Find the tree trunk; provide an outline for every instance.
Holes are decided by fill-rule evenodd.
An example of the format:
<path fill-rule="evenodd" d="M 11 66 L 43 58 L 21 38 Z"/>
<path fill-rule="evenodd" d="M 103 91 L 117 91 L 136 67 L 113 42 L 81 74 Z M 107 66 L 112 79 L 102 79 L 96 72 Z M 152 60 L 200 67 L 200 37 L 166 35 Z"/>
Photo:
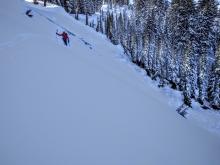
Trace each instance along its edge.
<path fill-rule="evenodd" d="M 66 12 L 70 12 L 68 11 L 67 0 L 64 0 L 63 2 L 64 8 Z"/>
<path fill-rule="evenodd" d="M 38 4 L 37 0 L 33 0 L 34 5 L 35 4 Z"/>
<path fill-rule="evenodd" d="M 47 0 L 44 0 L 44 5 L 46 8 L 46 4 Z"/>

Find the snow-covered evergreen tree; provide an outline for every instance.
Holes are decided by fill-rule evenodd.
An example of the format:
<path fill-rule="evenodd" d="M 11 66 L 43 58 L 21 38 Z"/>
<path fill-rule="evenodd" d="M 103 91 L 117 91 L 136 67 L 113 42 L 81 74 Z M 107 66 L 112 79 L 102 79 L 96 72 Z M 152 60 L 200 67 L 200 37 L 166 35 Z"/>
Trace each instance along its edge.
<path fill-rule="evenodd" d="M 218 46 L 216 53 L 215 63 L 213 64 L 209 79 L 209 83 L 207 91 L 207 95 L 208 101 L 209 101 L 211 106 L 215 109 L 219 109 L 220 111 L 220 43 L 219 41 Z"/>
<path fill-rule="evenodd" d="M 207 83 L 208 77 L 207 78 L 208 72 L 208 67 L 207 62 L 208 52 L 211 46 L 210 39 L 211 30 L 214 22 L 214 20 L 217 14 L 217 4 L 216 0 L 200 0 L 198 3 L 198 25 L 196 29 L 197 29 L 197 37 L 199 40 L 199 46 L 198 50 L 199 60 L 198 71 L 199 71 L 198 75 L 199 75 L 198 79 L 198 83 L 199 93 L 198 100 L 202 105 L 205 98 L 206 94 Z"/>

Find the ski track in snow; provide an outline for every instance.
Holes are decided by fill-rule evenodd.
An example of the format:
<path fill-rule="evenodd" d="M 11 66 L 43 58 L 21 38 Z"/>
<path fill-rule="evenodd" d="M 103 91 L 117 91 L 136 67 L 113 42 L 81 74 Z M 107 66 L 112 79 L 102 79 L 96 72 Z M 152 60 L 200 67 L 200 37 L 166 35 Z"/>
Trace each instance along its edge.
<path fill-rule="evenodd" d="M 74 37 L 75 37 L 82 42 L 87 46 L 90 48 L 88 49 L 93 49 L 92 45 L 88 42 L 82 38 L 77 36 L 71 31 L 65 27 L 60 24 L 56 22 L 56 18 L 52 17 L 45 16 L 44 14 L 40 12 L 41 11 L 36 9 L 36 8 L 31 7 L 29 8 L 38 14 L 42 17 L 46 19 L 50 22 L 57 26 L 63 30 L 68 32 L 68 34 L 73 36 Z"/>
<path fill-rule="evenodd" d="M 178 91 L 173 90 L 168 87 L 160 88 L 158 88 L 158 82 L 152 80 L 147 76 L 145 71 L 134 64 L 122 53 L 120 53 L 115 55 L 116 60 L 127 64 L 133 70 L 141 75 L 145 81 L 147 85 L 168 98 L 168 103 L 171 107 L 175 107 L 172 109 L 177 109 L 182 103 L 182 96 L 180 92 Z M 212 112 L 206 111 L 206 113 L 204 113 L 202 108 L 197 104 L 197 106 L 192 109 L 190 108 L 188 111 L 187 118 L 197 123 L 194 123 L 210 131 L 216 133 L 220 138 L 220 118 L 216 112 Z M 62 29 L 69 31 L 70 35 L 71 35 L 81 42 L 93 52 L 92 55 L 95 55 L 102 56 L 98 51 L 94 50 L 94 46 L 82 37 L 75 34 L 72 31 L 58 23 L 56 18 L 50 14 L 48 16 L 48 10 L 45 9 L 45 11 L 40 8 L 39 8 L 34 5 L 30 4 L 28 4 L 32 6 L 27 7 L 32 9 L 32 10 L 52 23 Z M 100 64 L 99 63 L 99 68 L 103 70 L 110 75 L 126 84 L 130 84 L 131 88 L 135 89 L 135 85 L 133 85 L 120 78 L 120 75 L 117 75 L 113 73 L 112 74 L 110 70 L 106 70 L 106 68 Z M 123 52 L 122 48 L 119 46 L 115 46 L 115 48 L 119 50 L 118 52 Z M 56 6 L 50 5 L 49 3 L 49 6 L 53 7 L 57 7 Z M 61 9 L 57 8 L 59 9 L 54 9 L 59 11 Z M 141 90 L 140 93 L 144 93 Z M 60 44 L 62 45 L 62 41 L 60 41 L 61 43 Z M 96 35 L 100 35 L 99 33 Z"/>
<path fill-rule="evenodd" d="M 18 0 L 3 1 L 7 5 L 13 7 L 14 17 L 19 22 L 18 31 L 21 35 L 16 35 L 6 42 L 1 42 L 0 77 L 0 129 L 0 164 L 5 165 L 79 165 L 165 165 L 219 165 L 220 159 L 220 146 L 219 137 L 200 128 L 189 120 L 185 120 L 174 111 L 179 102 L 181 96 L 179 92 L 174 92 L 167 88 L 157 88 L 157 82 L 150 80 L 146 75 L 145 71 L 130 62 L 128 57 L 124 56 L 122 49 L 109 43 L 106 38 L 71 18 L 59 7 L 43 8 L 39 6 L 34 6 L 28 3 L 25 7 L 35 7 L 41 14 L 74 33 L 77 37 L 71 36 L 71 45 L 67 47 L 63 45 L 62 40 L 54 35 L 58 26 L 36 14 L 31 20 L 15 15 L 22 11 L 15 5 Z M 10 31 L 14 22 L 7 22 Z M 3 14 L 12 14 L 6 10 L 3 10 Z M 94 49 L 89 49 L 87 43 L 91 44 Z M 7 38 L 9 34 L 2 34 L 3 38 Z M 204 118 L 205 123 L 211 121 Z M 10 55 L 16 57 L 11 60 Z M 31 33 L 23 33 L 24 30 Z M 219 116 L 215 116 L 217 121 Z"/>

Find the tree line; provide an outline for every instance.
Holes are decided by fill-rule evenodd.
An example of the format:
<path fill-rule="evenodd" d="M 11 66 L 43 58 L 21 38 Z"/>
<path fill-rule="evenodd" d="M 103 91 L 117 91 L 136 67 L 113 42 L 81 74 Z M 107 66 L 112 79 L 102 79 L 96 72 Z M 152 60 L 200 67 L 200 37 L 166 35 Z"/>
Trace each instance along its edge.
<path fill-rule="evenodd" d="M 182 91 L 184 104 L 191 106 L 192 99 L 198 101 L 204 107 L 211 107 L 214 109 L 220 109 L 220 20 L 217 0 L 200 0 L 196 3 L 192 0 L 172 0 L 170 4 L 167 0 L 136 0 L 133 8 L 128 12 L 125 10 L 119 14 L 109 11 L 105 14 L 104 18 L 98 20 L 104 20 L 105 33 L 114 45 L 121 44 L 127 54 L 133 62 L 144 69 L 151 78 L 159 81 L 159 88 L 168 85 L 175 89 Z M 102 24 L 101 21 L 98 25 Z"/>
<path fill-rule="evenodd" d="M 128 8 L 124 7 L 119 13 L 113 10 L 114 5 L 129 5 L 129 0 L 49 0 L 48 1 L 64 6 L 64 1 L 66 1 L 67 6 L 66 9 L 67 12 L 87 14 L 92 14 L 97 10 L 102 14 L 97 18 L 97 22 L 92 24 L 87 21 L 87 25 L 94 27 L 97 31 L 106 35 L 114 45 L 121 44 L 125 52 L 133 62 L 145 70 L 148 76 L 155 80 L 159 80 L 159 88 L 167 85 L 176 90 L 182 91 L 183 95 L 183 102 L 190 107 L 192 99 L 198 102 L 202 105 L 207 105 L 215 109 L 220 109 L 220 17 L 217 0 L 200 0 L 196 2 L 192 0 L 173 0 L 170 2 L 166 0 L 135 0 L 134 4 Z M 104 2 L 110 6 L 108 11 L 99 11 Z"/>

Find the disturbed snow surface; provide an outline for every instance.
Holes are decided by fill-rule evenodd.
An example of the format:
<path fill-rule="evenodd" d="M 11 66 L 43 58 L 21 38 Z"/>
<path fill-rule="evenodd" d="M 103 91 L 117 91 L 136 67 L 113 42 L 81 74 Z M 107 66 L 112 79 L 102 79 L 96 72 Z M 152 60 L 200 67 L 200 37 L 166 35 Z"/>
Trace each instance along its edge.
<path fill-rule="evenodd" d="M 0 140 L 0 164 L 9 165 L 51 165 L 55 164 L 62 165 L 78 164 L 85 165 L 147 165 L 160 165 L 164 164 L 175 165 L 205 165 L 209 164 L 219 165 L 220 159 L 220 141 L 218 137 L 196 126 L 189 120 L 184 119 L 173 111 L 174 107 L 169 104 L 169 99 L 145 81 L 142 76 L 123 60 L 117 60 L 116 55 L 122 53 L 112 45 L 102 36 L 68 16 L 61 8 L 53 6 L 46 8 L 36 6 L 17 0 L 9 0 L 3 2 L 0 12 L 1 23 L 0 40 L 0 129 L 1 133 Z M 56 30 L 61 28 L 47 20 L 45 16 L 73 32 L 77 36 L 71 36 L 71 44 L 68 48 L 62 45 L 61 39 L 55 36 Z M 26 5 L 34 10 L 34 17 L 30 19 L 24 15 Z M 85 40 L 92 45 L 92 50 L 81 41 Z"/>

